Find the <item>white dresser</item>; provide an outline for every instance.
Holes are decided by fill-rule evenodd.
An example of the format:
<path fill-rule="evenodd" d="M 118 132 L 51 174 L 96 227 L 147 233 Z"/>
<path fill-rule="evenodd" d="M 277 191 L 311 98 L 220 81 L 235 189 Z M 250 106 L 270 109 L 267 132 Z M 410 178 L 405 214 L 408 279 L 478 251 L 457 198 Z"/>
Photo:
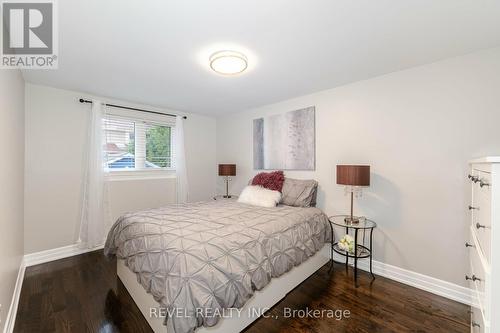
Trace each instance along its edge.
<path fill-rule="evenodd" d="M 470 268 L 465 277 L 468 281 L 478 300 L 478 307 L 471 307 L 471 332 L 481 332 L 496 333 L 500 332 L 500 156 L 494 157 L 487 157 L 470 161 L 470 173 L 467 177 L 471 183 L 472 191 L 471 202 L 469 208 L 470 213 L 469 238 L 465 245 L 469 250 Z"/>

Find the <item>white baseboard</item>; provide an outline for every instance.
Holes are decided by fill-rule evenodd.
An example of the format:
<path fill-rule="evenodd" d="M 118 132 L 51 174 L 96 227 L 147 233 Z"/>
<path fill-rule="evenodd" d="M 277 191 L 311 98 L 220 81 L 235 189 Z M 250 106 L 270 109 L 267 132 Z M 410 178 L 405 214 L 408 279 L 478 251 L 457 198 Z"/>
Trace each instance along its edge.
<path fill-rule="evenodd" d="M 103 248 L 103 245 L 90 249 L 83 248 L 78 244 L 71 245 L 53 249 L 27 254 L 24 257 L 25 266 L 27 267 L 61 259 L 85 253 L 97 250 Z"/>
<path fill-rule="evenodd" d="M 14 326 L 17 313 L 18 305 L 22 287 L 24 277 L 25 269 L 24 259 L 22 259 L 20 265 L 15 285 L 11 303 L 8 311 L 4 326 L 3 333 L 12 333 L 14 329 Z"/>
<path fill-rule="evenodd" d="M 373 274 L 388 278 L 416 288 L 421 289 L 446 298 L 468 305 L 478 307 L 478 302 L 477 298 L 471 289 L 412 271 L 388 264 L 373 260 L 372 265 Z M 369 261 L 366 259 L 360 259 L 358 262 L 358 268 L 365 271 L 369 271 Z M 334 252 L 334 258 L 336 261 L 345 262 L 345 258 Z"/>

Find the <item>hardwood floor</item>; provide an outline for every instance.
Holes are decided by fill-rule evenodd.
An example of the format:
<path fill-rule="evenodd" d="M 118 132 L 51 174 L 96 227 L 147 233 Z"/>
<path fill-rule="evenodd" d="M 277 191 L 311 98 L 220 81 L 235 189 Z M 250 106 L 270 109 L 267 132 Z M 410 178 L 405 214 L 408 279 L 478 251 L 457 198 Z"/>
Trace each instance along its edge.
<path fill-rule="evenodd" d="M 267 318 L 260 318 L 244 331 L 248 333 L 288 332 L 469 332 L 469 307 L 459 303 L 380 277 L 370 284 L 370 277 L 364 272 L 359 273 L 360 287 L 354 288 L 352 280 L 352 271 L 346 272 L 342 265 L 335 265 L 335 274 L 328 274 L 328 263 L 291 292 L 279 303 L 266 313 Z M 116 275 L 116 261 L 107 259 L 103 255 L 101 250 L 81 255 L 27 268 L 22 288 L 14 332 L 97 332 L 101 333 L 122 332 L 152 332 L 148 324 Z M 284 318 L 290 313 L 290 309 L 299 310 L 350 310 L 350 316 L 339 320 L 335 318 Z M 335 313 L 323 311 L 326 317 Z"/>

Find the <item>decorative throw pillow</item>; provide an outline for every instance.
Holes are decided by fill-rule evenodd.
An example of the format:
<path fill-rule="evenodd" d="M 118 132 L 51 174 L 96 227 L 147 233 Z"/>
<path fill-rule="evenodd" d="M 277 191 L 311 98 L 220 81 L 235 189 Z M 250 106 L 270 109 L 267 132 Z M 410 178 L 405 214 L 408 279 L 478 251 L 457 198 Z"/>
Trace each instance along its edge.
<path fill-rule="evenodd" d="M 260 186 L 246 186 L 241 193 L 238 199 L 238 202 L 252 205 L 256 206 L 267 207 L 275 207 L 280 202 L 281 198 L 281 193 L 278 191 L 270 190 Z"/>
<path fill-rule="evenodd" d="M 282 198 L 281 202 L 285 205 L 300 207 L 314 207 L 316 204 L 317 184 L 318 185 L 317 181 L 313 180 L 301 180 L 297 179 L 285 178 L 282 190 Z"/>
<path fill-rule="evenodd" d="M 256 175 L 253 179 L 251 185 L 258 185 L 271 190 L 281 192 L 285 178 L 283 172 L 283 171 L 268 172 L 270 173 L 263 172 Z"/>

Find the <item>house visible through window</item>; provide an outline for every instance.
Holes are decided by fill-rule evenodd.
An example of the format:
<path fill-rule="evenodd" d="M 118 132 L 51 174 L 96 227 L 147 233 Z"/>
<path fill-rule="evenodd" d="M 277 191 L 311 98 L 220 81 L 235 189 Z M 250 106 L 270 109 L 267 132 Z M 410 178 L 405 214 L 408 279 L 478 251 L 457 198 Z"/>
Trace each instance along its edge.
<path fill-rule="evenodd" d="M 173 169 L 172 150 L 173 142 L 172 138 L 173 130 L 171 126 L 154 122 L 131 119 L 113 116 L 108 116 L 103 120 L 104 144 L 103 150 L 104 154 L 104 167 L 111 171 L 115 171 L 129 169 L 143 170 L 160 169 Z"/>

